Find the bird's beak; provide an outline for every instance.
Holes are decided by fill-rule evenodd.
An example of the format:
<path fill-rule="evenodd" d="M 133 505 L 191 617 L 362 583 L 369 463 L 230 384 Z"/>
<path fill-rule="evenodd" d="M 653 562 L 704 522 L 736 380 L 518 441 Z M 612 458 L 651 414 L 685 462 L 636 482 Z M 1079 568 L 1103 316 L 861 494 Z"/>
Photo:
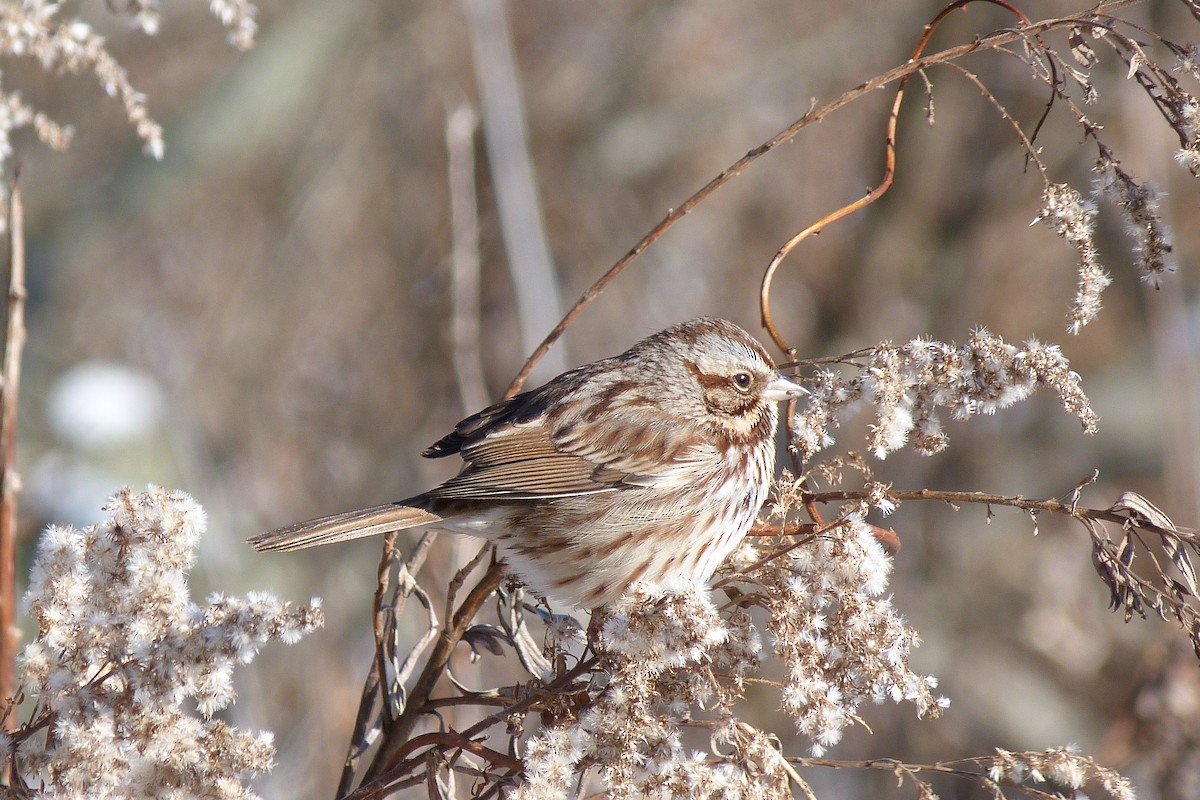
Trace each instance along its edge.
<path fill-rule="evenodd" d="M 773 380 L 764 388 L 763 397 L 770 402 L 780 402 L 809 394 L 808 390 L 785 376 L 777 374 Z"/>

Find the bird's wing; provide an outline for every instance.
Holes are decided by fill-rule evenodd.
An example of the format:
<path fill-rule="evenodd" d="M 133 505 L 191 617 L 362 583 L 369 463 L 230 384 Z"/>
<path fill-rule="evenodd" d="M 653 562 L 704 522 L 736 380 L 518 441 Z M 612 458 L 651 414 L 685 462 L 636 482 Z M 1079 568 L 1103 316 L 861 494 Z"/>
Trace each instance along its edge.
<path fill-rule="evenodd" d="M 672 418 L 670 426 L 652 425 L 633 416 L 604 414 L 585 420 L 572 418 L 570 414 L 546 414 L 546 408 L 554 399 L 538 389 L 495 405 L 463 421 L 448 435 L 424 452 L 427 456 L 438 457 L 456 452 L 467 462 L 462 472 L 422 497 L 442 499 L 534 499 L 574 496 L 691 480 L 698 465 L 719 457 L 713 446 L 682 440 L 679 421 Z M 586 400 L 577 406 L 581 415 L 588 407 Z"/>

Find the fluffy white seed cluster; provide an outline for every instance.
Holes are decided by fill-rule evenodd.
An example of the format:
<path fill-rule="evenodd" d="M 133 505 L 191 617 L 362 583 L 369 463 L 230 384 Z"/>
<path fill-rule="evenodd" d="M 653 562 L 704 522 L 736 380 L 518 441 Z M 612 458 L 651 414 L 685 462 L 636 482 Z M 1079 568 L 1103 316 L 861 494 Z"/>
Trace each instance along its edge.
<path fill-rule="evenodd" d="M 1099 188 L 1113 199 L 1122 216 L 1127 233 L 1134 241 L 1133 249 L 1136 266 L 1144 282 L 1158 289 L 1164 274 L 1175 270 L 1169 258 L 1173 248 L 1170 233 L 1160 214 L 1158 191 L 1152 184 L 1138 181 L 1124 171 L 1114 159 L 1104 157 L 1096 165 Z M 1189 114 L 1197 118 L 1196 133 L 1200 136 L 1200 107 L 1193 102 L 1189 103 Z"/>
<path fill-rule="evenodd" d="M 1200 100 L 1188 93 L 1184 92 L 1178 82 L 1168 84 L 1170 91 L 1164 93 L 1167 106 L 1172 109 L 1175 119 L 1171 121 L 1181 139 L 1181 148 L 1176 155 L 1176 160 L 1195 177 L 1200 177 Z M 1173 68 L 1175 72 L 1195 80 L 1200 80 L 1200 51 L 1194 43 L 1185 46 L 1173 45 L 1177 59 Z"/>
<path fill-rule="evenodd" d="M 716 609 L 705 587 L 682 583 L 663 589 L 638 588 L 609 609 L 599 633 L 603 662 L 587 702 L 562 712 L 527 744 L 524 756 L 526 780 L 513 795 L 517 800 L 546 800 L 568 796 L 587 772 L 602 783 L 610 797 L 789 798 L 789 769 L 776 739 L 735 718 L 747 676 L 758 670 L 762 647 L 747 605 L 760 605 L 769 613 L 774 651 L 784 659 L 788 677 L 780 687 L 780 702 L 819 755 L 838 741 L 864 701 L 912 701 L 920 714 L 938 714 L 948 701 L 933 694 L 936 680 L 912 672 L 907 657 L 919 640 L 884 596 L 891 562 L 867 525 L 856 519 L 796 548 L 781 543 L 782 555 L 764 562 L 760 551 L 746 543 L 730 561 L 727 574 L 752 588 L 723 610 Z M 708 750 L 688 745 L 687 729 L 707 729 Z M 787 516 L 789 503 L 781 502 L 772 512 Z"/>
<path fill-rule="evenodd" d="M 1200 177 L 1200 142 L 1194 147 L 1181 148 L 1176 154 L 1175 158 L 1178 164 L 1189 171 L 1195 177 Z"/>
<path fill-rule="evenodd" d="M 874 406 L 876 418 L 870 429 L 868 444 L 875 457 L 880 458 L 907 445 L 925 455 L 943 450 L 948 442 L 937 410 L 947 408 L 954 419 L 965 419 L 976 414 L 990 414 L 1025 399 L 1040 386 L 1057 392 L 1064 408 L 1079 419 L 1087 432 L 1094 432 L 1099 421 L 1081 387 L 1081 381 L 1057 346 L 1030 340 L 1021 349 L 980 327 L 963 346 L 919 337 L 900 348 L 887 341 L 873 348 L 861 374 L 849 380 L 830 370 L 820 371 L 812 381 L 808 405 L 794 419 L 795 442 L 806 458 L 834 442 L 830 430 L 838 425 L 838 419 L 865 402 Z"/>
<path fill-rule="evenodd" d="M 1014 753 L 999 748 L 987 764 L 989 778 L 997 784 L 1016 785 L 1051 784 L 1082 796 L 1081 791 L 1088 782 L 1098 783 L 1108 795 L 1116 800 L 1135 800 L 1135 794 L 1132 786 L 1128 780 L 1116 772 L 1100 766 L 1092 759 L 1079 753 L 1074 747 L 1069 746 L 1040 751 Z"/>
<path fill-rule="evenodd" d="M 612 605 L 604 622 L 601 635 L 604 649 L 631 662 L 643 679 L 651 679 L 668 669 L 698 662 L 709 652 L 728 638 L 728 632 L 704 586 L 694 581 L 678 580 L 667 584 L 661 592 L 642 584 Z M 646 614 L 646 608 L 655 608 L 655 614 Z"/>
<path fill-rule="evenodd" d="M 1095 203 L 1089 200 L 1084 200 L 1079 192 L 1066 184 L 1048 184 L 1045 188 L 1043 196 L 1043 207 L 1033 222 L 1046 221 L 1053 231 L 1076 247 L 1090 243 L 1094 234 L 1094 223 L 1097 210 Z"/>
<path fill-rule="evenodd" d="M 1176 52 L 1176 61 L 1173 68 L 1175 72 L 1187 75 L 1200 81 L 1200 48 L 1195 44 L 1189 44 L 1184 46 L 1180 46 Z"/>
<path fill-rule="evenodd" d="M 1076 250 L 1078 261 L 1078 280 L 1076 294 L 1069 312 L 1068 332 L 1076 334 L 1099 313 L 1103 290 L 1111 283 L 1111 277 L 1100 264 L 1094 237 L 1094 229 L 1097 207 L 1093 201 L 1084 199 L 1078 191 L 1065 184 L 1047 184 L 1043 197 L 1043 207 L 1033 222 L 1045 221 L 1055 233 L 1066 240 Z"/>
<path fill-rule="evenodd" d="M 769 595 L 774 649 L 785 661 L 789 672 L 782 694 L 782 708 L 796 718 L 798 729 L 811 740 L 813 754 L 819 756 L 839 741 L 845 728 L 852 723 L 862 702 L 913 701 L 919 714 L 937 715 L 949 702 L 933 693 L 937 679 L 913 673 L 908 663 L 909 652 L 920 643 L 917 632 L 907 626 L 888 598 L 884 596 L 892 563 L 869 527 L 855 516 L 848 522 L 789 552 L 788 558 L 775 561 L 761 580 Z"/>
<path fill-rule="evenodd" d="M 524 757 L 527 779 L 513 796 L 522 800 L 547 800 L 566 796 L 583 769 L 594 768 L 611 797 L 787 798 L 787 768 L 777 748 L 766 735 L 733 719 L 726 706 L 741 696 L 742 677 L 757 665 L 761 645 L 748 613 L 738 608 L 724 617 L 714 607 L 704 586 L 683 583 L 663 590 L 637 589 L 611 608 L 600 635 L 606 655 L 606 681 L 592 702 L 572 721 L 547 728 L 528 743 Z M 686 747 L 680 725 L 702 709 L 717 709 L 711 752 Z"/>
<path fill-rule="evenodd" d="M 51 527 L 42 536 L 25 603 L 40 630 L 26 647 L 21 658 L 23 694 L 35 703 L 31 720 L 11 736 L 8 756 L 19 779 L 48 798 L 157 798 L 168 797 L 255 798 L 244 778 L 270 770 L 274 756 L 271 733 L 242 731 L 210 716 L 234 702 L 233 668 L 250 661 L 267 641 L 294 642 L 323 623 L 319 603 L 295 609 L 267 594 L 252 594 L 241 600 L 216 594 L 202 607 L 190 601 L 186 577 L 206 521 L 203 509 L 185 493 L 151 487 L 142 495 L 124 489 L 108 504 L 109 522 L 84 528 Z"/>

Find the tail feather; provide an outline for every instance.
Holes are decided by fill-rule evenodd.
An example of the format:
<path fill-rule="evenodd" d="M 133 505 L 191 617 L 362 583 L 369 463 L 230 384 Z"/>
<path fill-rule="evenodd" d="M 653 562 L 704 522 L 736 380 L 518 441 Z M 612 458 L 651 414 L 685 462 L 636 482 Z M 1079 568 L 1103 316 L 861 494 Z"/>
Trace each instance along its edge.
<path fill-rule="evenodd" d="M 398 503 L 391 503 L 364 509 L 336 514 L 298 523 L 254 536 L 247 540 L 258 551 L 291 551 L 440 522 L 443 517 L 423 509 Z"/>

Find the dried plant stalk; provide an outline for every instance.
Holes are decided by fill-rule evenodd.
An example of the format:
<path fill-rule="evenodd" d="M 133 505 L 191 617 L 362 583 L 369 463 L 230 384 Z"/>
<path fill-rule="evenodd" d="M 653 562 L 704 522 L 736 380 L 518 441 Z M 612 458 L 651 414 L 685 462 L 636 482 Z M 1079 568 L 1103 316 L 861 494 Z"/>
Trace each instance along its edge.
<path fill-rule="evenodd" d="M 10 192 L 9 218 L 10 248 L 4 355 L 0 373 L 0 506 L 0 697 L 9 698 L 16 695 L 16 654 L 20 638 L 15 619 L 16 605 L 15 574 L 18 476 L 15 467 L 17 416 L 22 354 L 26 336 L 24 323 L 25 283 L 25 257 L 23 207 L 18 182 L 14 179 Z"/>

